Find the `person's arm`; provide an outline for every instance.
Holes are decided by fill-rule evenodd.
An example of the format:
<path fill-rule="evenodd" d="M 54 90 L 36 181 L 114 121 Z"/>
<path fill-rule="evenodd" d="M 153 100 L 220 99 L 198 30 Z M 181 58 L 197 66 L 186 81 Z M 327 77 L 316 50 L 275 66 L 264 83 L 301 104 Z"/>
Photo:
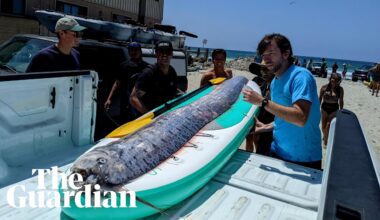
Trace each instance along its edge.
<path fill-rule="evenodd" d="M 139 75 L 130 95 L 129 101 L 132 106 L 133 107 L 138 111 L 143 114 L 149 111 L 149 103 L 145 103 L 143 102 L 147 99 L 144 97 L 149 97 L 150 93 L 152 93 L 151 89 L 153 85 L 152 83 L 153 77 L 152 79 L 153 69 L 149 68 L 145 68 Z"/>
<path fill-rule="evenodd" d="M 178 88 L 177 89 L 177 96 L 179 96 L 185 94 L 185 92 Z"/>
<path fill-rule="evenodd" d="M 45 63 L 51 63 L 49 57 L 44 55 L 45 54 L 37 53 L 32 59 L 28 66 L 26 70 L 27 73 L 32 72 L 44 72 L 46 67 L 49 66 Z"/>
<path fill-rule="evenodd" d="M 112 101 L 111 100 L 114 93 L 118 88 L 121 82 L 120 80 L 116 80 L 114 83 L 112 88 L 106 101 L 104 104 L 104 108 L 107 110 L 108 110 L 110 105 L 111 105 Z"/>
<path fill-rule="evenodd" d="M 265 110 L 266 110 L 274 115 L 283 119 L 288 122 L 292 123 L 301 127 L 305 125 L 307 120 L 309 116 L 311 104 L 310 102 L 302 99 L 300 99 L 293 104 L 293 106 L 289 107 L 281 105 L 269 100 L 267 105 L 265 106 Z M 252 90 L 244 90 L 243 92 L 244 96 L 244 100 L 261 107 L 261 104 L 264 99 L 260 94 Z"/>
<path fill-rule="evenodd" d="M 254 133 L 258 134 L 261 133 L 269 132 L 273 131 L 273 122 L 269 123 L 270 124 L 265 124 L 260 121 L 255 117 L 255 128 Z"/>
<path fill-rule="evenodd" d="M 341 86 L 340 88 L 340 91 L 339 104 L 340 109 L 343 109 L 344 103 L 344 90 Z"/>
<path fill-rule="evenodd" d="M 132 91 L 131 95 L 130 96 L 130 104 L 141 113 L 143 114 L 144 113 L 148 112 L 148 110 L 139 99 L 138 96 L 138 90 L 135 85 Z"/>
<path fill-rule="evenodd" d="M 204 74 L 201 79 L 200 83 L 200 87 L 201 87 L 208 84 L 209 80 L 213 79 L 212 78 L 212 73 L 208 72 Z"/>
<path fill-rule="evenodd" d="M 32 60 L 29 64 L 25 72 L 27 73 L 34 72 L 35 68 L 34 65 L 35 67 L 35 59 L 32 59 Z"/>
<path fill-rule="evenodd" d="M 283 119 L 288 122 L 302 127 L 306 124 L 310 111 L 311 105 L 310 96 L 308 91 L 311 91 L 313 83 L 315 87 L 315 83 L 309 74 L 304 74 L 306 75 L 301 75 L 293 81 L 293 91 L 292 98 L 294 101 L 292 106 L 285 106 L 281 105 L 269 100 L 267 105 L 265 107 L 266 110 L 274 115 Z M 245 100 L 260 107 L 264 99 L 261 95 L 256 92 L 252 90 L 243 90 L 244 100 Z"/>
<path fill-rule="evenodd" d="M 175 74 L 173 75 L 176 89 L 176 92 L 175 97 L 181 96 L 181 95 L 185 94 L 186 90 L 186 89 L 185 87 L 185 91 L 182 91 L 179 87 L 178 75 L 177 74 L 174 68 L 173 67 L 173 71 Z"/>
<path fill-rule="evenodd" d="M 289 107 L 283 106 L 269 100 L 267 105 L 265 107 L 266 110 L 274 115 L 283 119 L 298 126 L 303 127 L 306 123 L 310 112 L 311 104 L 309 101 L 303 100 L 298 100 L 298 101 L 294 103 L 292 107 Z"/>
<path fill-rule="evenodd" d="M 322 104 L 323 97 L 325 92 L 325 86 L 322 86 L 320 90 L 319 99 L 320 104 Z"/>
<path fill-rule="evenodd" d="M 229 79 L 233 77 L 233 73 L 231 69 L 227 68 L 229 69 L 226 69 L 227 77 Z"/>

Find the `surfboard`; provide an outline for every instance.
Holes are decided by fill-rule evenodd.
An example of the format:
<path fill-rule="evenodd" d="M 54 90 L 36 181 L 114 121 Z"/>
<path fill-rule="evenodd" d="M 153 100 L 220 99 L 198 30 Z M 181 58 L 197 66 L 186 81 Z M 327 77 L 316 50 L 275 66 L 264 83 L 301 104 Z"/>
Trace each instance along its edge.
<path fill-rule="evenodd" d="M 138 198 L 152 205 L 150 205 L 137 201 L 137 208 L 78 208 L 72 199 L 70 207 L 62 207 L 63 212 L 74 219 L 105 219 L 111 216 L 114 219 L 133 219 L 146 217 L 159 212 L 158 209 L 165 210 L 189 197 L 206 184 L 223 166 L 232 156 L 239 147 L 252 127 L 254 122 L 253 117 L 259 114 L 259 108 L 243 100 L 242 94 L 234 104 L 231 108 L 204 127 L 178 151 L 170 158 L 166 160 L 149 172 L 124 185 L 121 190 L 131 191 L 135 191 Z M 168 111 L 187 105 L 197 100 L 212 91 L 217 86 L 211 86 L 198 94 L 186 100 Z M 105 138 L 93 147 L 105 145 L 113 141 L 117 140 L 117 138 Z M 260 89 L 254 82 L 249 81 L 248 86 L 260 93 Z M 70 169 L 65 174 L 70 175 Z"/>
<path fill-rule="evenodd" d="M 180 32 L 180 34 L 174 33 L 170 33 L 157 29 L 151 29 L 147 30 L 143 27 L 107 21 L 78 17 L 79 16 L 66 15 L 62 13 L 58 12 L 42 10 L 36 10 L 35 14 L 39 22 L 44 26 L 51 32 L 55 33 L 55 25 L 57 21 L 61 18 L 65 16 L 69 16 L 73 18 L 82 26 L 87 28 L 84 32 L 84 37 L 89 38 L 93 38 L 97 39 L 102 36 L 103 38 L 119 41 L 134 41 L 139 42 L 145 44 L 153 44 L 160 41 L 171 41 L 174 48 L 184 48 L 185 44 L 185 36 L 197 37 L 198 36 L 184 32 Z"/>

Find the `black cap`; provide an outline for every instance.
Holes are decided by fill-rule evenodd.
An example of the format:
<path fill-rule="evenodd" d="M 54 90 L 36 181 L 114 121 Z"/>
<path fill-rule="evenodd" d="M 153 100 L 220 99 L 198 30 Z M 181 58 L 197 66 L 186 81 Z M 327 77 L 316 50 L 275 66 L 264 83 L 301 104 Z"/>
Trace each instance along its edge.
<path fill-rule="evenodd" d="M 169 41 L 161 41 L 157 43 L 156 46 L 156 51 L 168 51 L 172 52 L 173 51 L 173 47 L 171 42 Z"/>
<path fill-rule="evenodd" d="M 250 64 L 249 67 L 249 71 L 254 74 L 257 75 L 258 75 L 262 72 L 261 71 L 262 66 L 258 63 L 254 62 Z"/>

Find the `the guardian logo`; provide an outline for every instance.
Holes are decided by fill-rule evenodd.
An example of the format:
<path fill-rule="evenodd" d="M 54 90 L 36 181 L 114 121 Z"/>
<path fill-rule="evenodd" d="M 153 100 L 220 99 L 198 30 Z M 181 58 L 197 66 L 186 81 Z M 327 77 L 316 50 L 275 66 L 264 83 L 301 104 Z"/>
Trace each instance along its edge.
<path fill-rule="evenodd" d="M 56 166 L 51 169 L 32 169 L 32 175 L 37 173 L 38 185 L 34 191 L 26 191 L 26 187 L 23 185 L 15 185 L 10 187 L 7 192 L 7 201 L 9 205 L 15 208 L 22 208 L 26 207 L 39 208 L 70 207 L 75 204 L 76 207 L 81 208 L 89 208 L 93 207 L 98 208 L 102 207 L 105 208 L 136 208 L 136 195 L 134 191 L 122 191 L 118 192 L 112 191 L 104 191 L 100 189 L 100 185 L 90 185 L 92 184 L 83 185 L 83 179 L 81 175 L 77 173 L 74 173 L 67 177 L 66 175 L 59 173 L 58 168 Z M 51 175 L 51 185 L 46 186 L 45 181 L 45 174 Z M 127 204 L 127 198 L 129 203 Z"/>

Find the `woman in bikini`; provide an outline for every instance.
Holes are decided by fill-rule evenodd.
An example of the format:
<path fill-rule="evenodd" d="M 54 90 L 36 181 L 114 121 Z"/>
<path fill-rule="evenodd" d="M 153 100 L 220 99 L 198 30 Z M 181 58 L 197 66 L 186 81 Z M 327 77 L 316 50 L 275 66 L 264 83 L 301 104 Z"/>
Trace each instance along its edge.
<path fill-rule="evenodd" d="M 340 78 L 337 73 L 333 73 L 330 78 L 329 83 L 321 87 L 320 92 L 319 99 L 321 104 L 322 120 L 322 128 L 324 144 L 327 145 L 328 133 L 329 129 L 331 120 L 335 117 L 338 110 L 343 108 L 344 102 L 343 103 L 344 91 L 340 84 Z"/>

